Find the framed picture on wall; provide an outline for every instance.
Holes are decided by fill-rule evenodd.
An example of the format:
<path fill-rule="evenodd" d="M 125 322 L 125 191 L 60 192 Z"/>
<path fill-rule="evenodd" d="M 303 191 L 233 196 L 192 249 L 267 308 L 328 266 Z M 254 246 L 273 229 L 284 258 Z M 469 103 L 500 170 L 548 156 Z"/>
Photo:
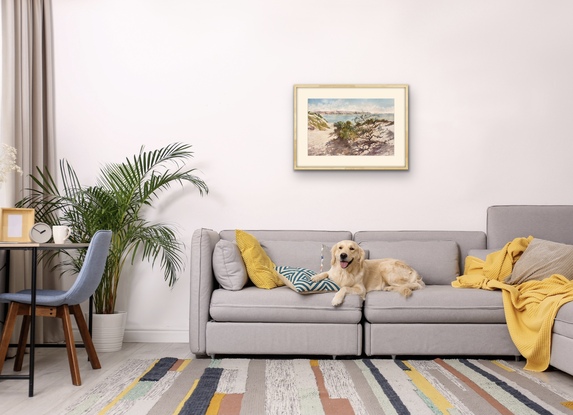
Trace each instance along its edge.
<path fill-rule="evenodd" d="M 294 170 L 408 170 L 408 85 L 294 85 Z"/>

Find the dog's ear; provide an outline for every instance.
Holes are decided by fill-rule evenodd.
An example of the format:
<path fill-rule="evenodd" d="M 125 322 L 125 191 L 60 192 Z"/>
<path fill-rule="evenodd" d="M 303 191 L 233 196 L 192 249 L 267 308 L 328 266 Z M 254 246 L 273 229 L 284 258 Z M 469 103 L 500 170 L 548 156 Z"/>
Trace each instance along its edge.
<path fill-rule="evenodd" d="M 339 243 L 335 244 L 334 244 L 331 249 L 331 265 L 335 265 L 336 261 L 336 256 L 335 254 L 338 244 Z"/>
<path fill-rule="evenodd" d="M 357 244 L 357 248 L 359 252 L 359 259 L 361 266 L 364 261 L 365 259 L 365 253 L 364 249 L 361 246 Z"/>

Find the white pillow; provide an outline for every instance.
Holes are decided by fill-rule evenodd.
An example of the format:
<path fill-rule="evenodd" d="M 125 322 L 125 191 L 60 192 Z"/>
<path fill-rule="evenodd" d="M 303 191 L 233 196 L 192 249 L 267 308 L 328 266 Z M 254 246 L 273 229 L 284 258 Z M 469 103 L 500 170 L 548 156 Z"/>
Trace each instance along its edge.
<path fill-rule="evenodd" d="M 235 291 L 242 289 L 248 280 L 248 275 L 238 246 L 233 242 L 225 240 L 220 240 L 215 246 L 212 258 L 213 269 L 216 279 L 222 288 Z"/>

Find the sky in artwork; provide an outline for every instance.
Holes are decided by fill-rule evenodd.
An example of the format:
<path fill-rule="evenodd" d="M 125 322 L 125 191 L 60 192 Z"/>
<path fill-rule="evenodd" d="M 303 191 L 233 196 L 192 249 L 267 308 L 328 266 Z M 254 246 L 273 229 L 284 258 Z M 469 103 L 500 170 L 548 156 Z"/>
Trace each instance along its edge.
<path fill-rule="evenodd" d="M 360 112 L 367 112 L 379 114 L 388 113 L 394 113 L 394 99 L 342 99 L 335 98 L 323 99 L 308 99 L 308 110 L 313 112 L 322 111 L 337 111 Z"/>

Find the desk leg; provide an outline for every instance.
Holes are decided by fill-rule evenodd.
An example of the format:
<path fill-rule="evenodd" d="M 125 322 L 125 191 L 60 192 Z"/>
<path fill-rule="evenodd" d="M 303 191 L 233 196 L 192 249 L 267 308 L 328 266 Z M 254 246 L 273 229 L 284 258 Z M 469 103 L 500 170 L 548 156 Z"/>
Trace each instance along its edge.
<path fill-rule="evenodd" d="M 29 397 L 32 397 L 34 393 L 34 374 L 35 352 L 36 316 L 36 305 L 37 283 L 37 248 L 31 249 L 32 257 L 31 289 L 31 321 L 30 344 L 29 369 Z"/>
<path fill-rule="evenodd" d="M 7 293 L 9 292 L 10 272 L 10 250 L 6 250 L 8 251 L 5 251 L 5 277 L 4 292 Z M 8 312 L 9 303 L 5 303 L 4 305 L 3 303 L 3 314 L 4 320 L 6 319 Z"/>

